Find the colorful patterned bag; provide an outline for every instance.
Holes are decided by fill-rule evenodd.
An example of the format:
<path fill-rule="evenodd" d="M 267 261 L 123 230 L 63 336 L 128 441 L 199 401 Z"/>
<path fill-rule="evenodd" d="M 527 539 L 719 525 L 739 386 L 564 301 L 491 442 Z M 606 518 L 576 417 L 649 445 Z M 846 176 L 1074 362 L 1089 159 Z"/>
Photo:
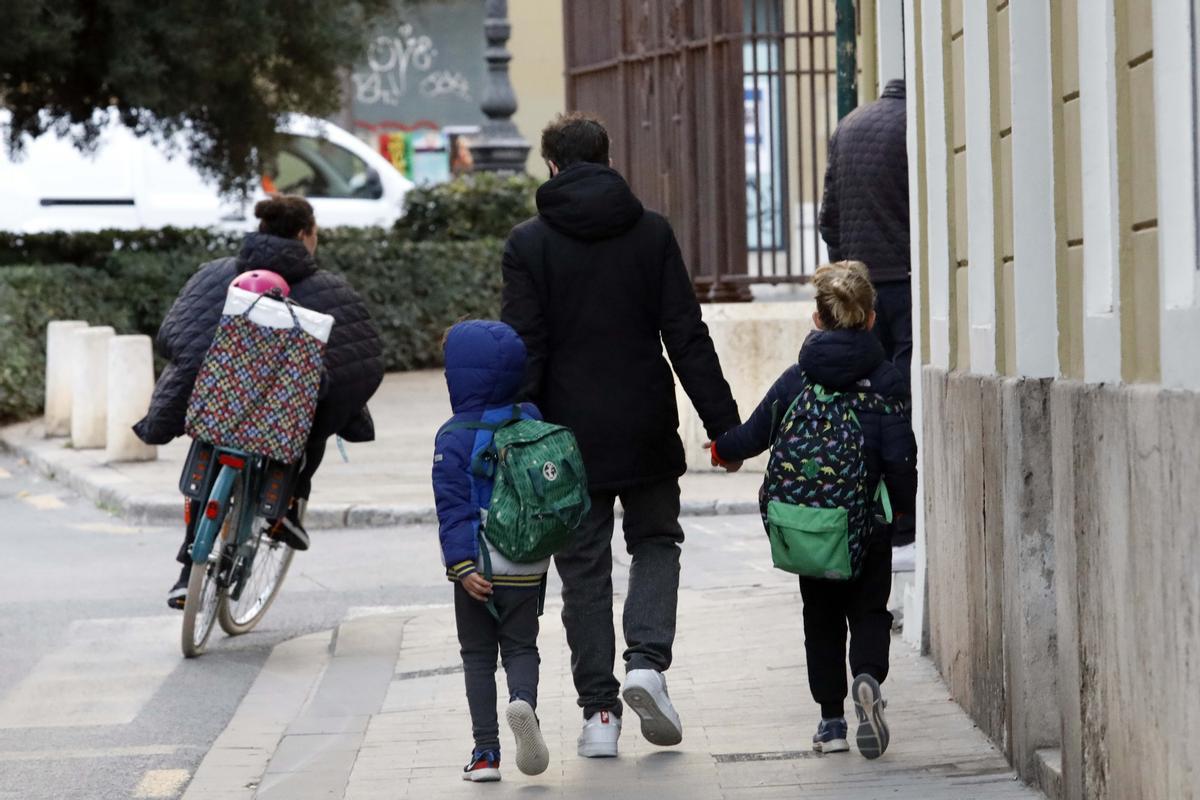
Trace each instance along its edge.
<path fill-rule="evenodd" d="M 312 425 L 320 386 L 324 341 L 306 330 L 315 318 L 326 338 L 332 319 L 262 295 L 247 305 L 244 291 L 231 289 L 224 313 L 199 372 L 188 406 L 185 427 L 187 435 L 212 444 L 241 450 L 290 464 L 300 459 Z"/>

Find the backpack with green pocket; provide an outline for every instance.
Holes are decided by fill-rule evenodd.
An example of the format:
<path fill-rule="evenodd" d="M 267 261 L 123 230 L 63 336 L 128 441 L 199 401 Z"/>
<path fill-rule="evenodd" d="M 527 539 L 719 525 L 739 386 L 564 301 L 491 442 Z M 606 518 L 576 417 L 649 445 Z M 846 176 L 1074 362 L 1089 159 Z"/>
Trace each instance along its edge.
<path fill-rule="evenodd" d="M 537 562 L 563 549 L 590 509 L 590 500 L 582 457 L 573 433 L 568 428 L 540 420 L 522 418 L 520 406 L 514 406 L 512 417 L 496 423 L 474 422 L 450 423 L 443 431 L 462 428 L 487 430 L 493 433 L 492 444 L 477 456 L 471 468 L 478 477 L 493 479 L 493 490 L 480 532 L 504 557 L 515 563 Z M 480 541 L 485 578 L 491 579 L 487 556 L 487 543 Z"/>
<path fill-rule="evenodd" d="M 806 378 L 804 388 L 784 413 L 771 448 L 760 500 L 761 512 L 770 542 L 774 567 L 803 577 L 845 581 L 860 576 L 868 542 L 874 532 L 876 504 L 882 505 L 885 520 L 890 523 L 893 517 L 884 481 L 869 486 L 863 432 L 856 412 L 896 413 L 896 408 L 878 394 L 867 392 L 829 392 Z"/>

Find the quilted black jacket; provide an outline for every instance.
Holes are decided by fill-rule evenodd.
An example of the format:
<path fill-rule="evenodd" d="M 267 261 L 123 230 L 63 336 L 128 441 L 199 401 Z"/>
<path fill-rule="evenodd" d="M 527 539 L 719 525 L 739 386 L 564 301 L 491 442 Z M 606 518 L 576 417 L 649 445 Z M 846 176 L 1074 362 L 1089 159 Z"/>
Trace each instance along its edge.
<path fill-rule="evenodd" d="M 909 212 L 905 88 L 904 80 L 889 81 L 879 100 L 855 110 L 840 122 L 829 144 L 823 199 L 819 219 L 820 232 L 828 247 L 831 261 L 856 260 L 866 264 L 874 282 L 908 280 L 910 272 Z"/>
<path fill-rule="evenodd" d="M 186 284 L 160 327 L 156 341 L 158 352 L 170 362 L 156 384 L 149 411 L 133 428 L 142 441 L 162 445 L 183 434 L 186 408 L 201 363 L 211 343 L 222 312 L 228 287 L 238 274 L 255 269 L 269 269 L 283 276 L 291 288 L 290 297 L 303 307 L 332 315 L 335 321 L 325 353 L 326 388 L 318 405 L 310 439 L 325 438 L 338 432 L 351 441 L 371 441 L 375 431 L 365 405 L 381 383 L 383 374 L 382 342 L 363 300 L 341 276 L 321 270 L 300 241 L 253 232 L 246 237 L 239 255 L 203 264 Z"/>

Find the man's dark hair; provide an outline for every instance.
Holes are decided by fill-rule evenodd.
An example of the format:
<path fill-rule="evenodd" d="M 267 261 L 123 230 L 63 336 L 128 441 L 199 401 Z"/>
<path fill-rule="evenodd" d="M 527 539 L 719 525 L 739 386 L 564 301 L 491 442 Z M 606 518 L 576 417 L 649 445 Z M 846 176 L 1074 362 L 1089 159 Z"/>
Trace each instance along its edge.
<path fill-rule="evenodd" d="M 541 155 L 544 160 L 551 161 L 561 170 L 577 163 L 588 162 L 609 165 L 609 135 L 602 122 L 595 116 L 581 112 L 571 112 L 557 115 L 544 129 L 541 136 Z"/>
<path fill-rule="evenodd" d="M 260 232 L 284 238 L 295 238 L 301 233 L 310 233 L 315 223 L 313 208 L 305 198 L 295 195 L 277 195 L 256 203 L 255 216 L 261 220 L 259 227 Z"/>

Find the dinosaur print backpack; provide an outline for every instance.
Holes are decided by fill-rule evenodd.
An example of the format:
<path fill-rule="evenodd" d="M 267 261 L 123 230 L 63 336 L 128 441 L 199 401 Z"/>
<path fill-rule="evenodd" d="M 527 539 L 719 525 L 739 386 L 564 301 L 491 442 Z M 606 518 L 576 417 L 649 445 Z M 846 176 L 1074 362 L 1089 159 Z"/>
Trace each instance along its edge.
<path fill-rule="evenodd" d="M 878 394 L 866 392 L 850 393 L 828 392 L 820 385 L 806 380 L 803 389 L 784 414 L 771 448 L 760 500 L 761 510 L 771 547 L 774 567 L 805 577 L 844 581 L 853 579 L 861 573 L 867 542 L 873 532 L 876 502 L 882 505 L 886 521 L 891 523 L 892 514 L 884 483 L 869 487 L 863 432 L 856 412 L 895 413 L 895 409 Z"/>

